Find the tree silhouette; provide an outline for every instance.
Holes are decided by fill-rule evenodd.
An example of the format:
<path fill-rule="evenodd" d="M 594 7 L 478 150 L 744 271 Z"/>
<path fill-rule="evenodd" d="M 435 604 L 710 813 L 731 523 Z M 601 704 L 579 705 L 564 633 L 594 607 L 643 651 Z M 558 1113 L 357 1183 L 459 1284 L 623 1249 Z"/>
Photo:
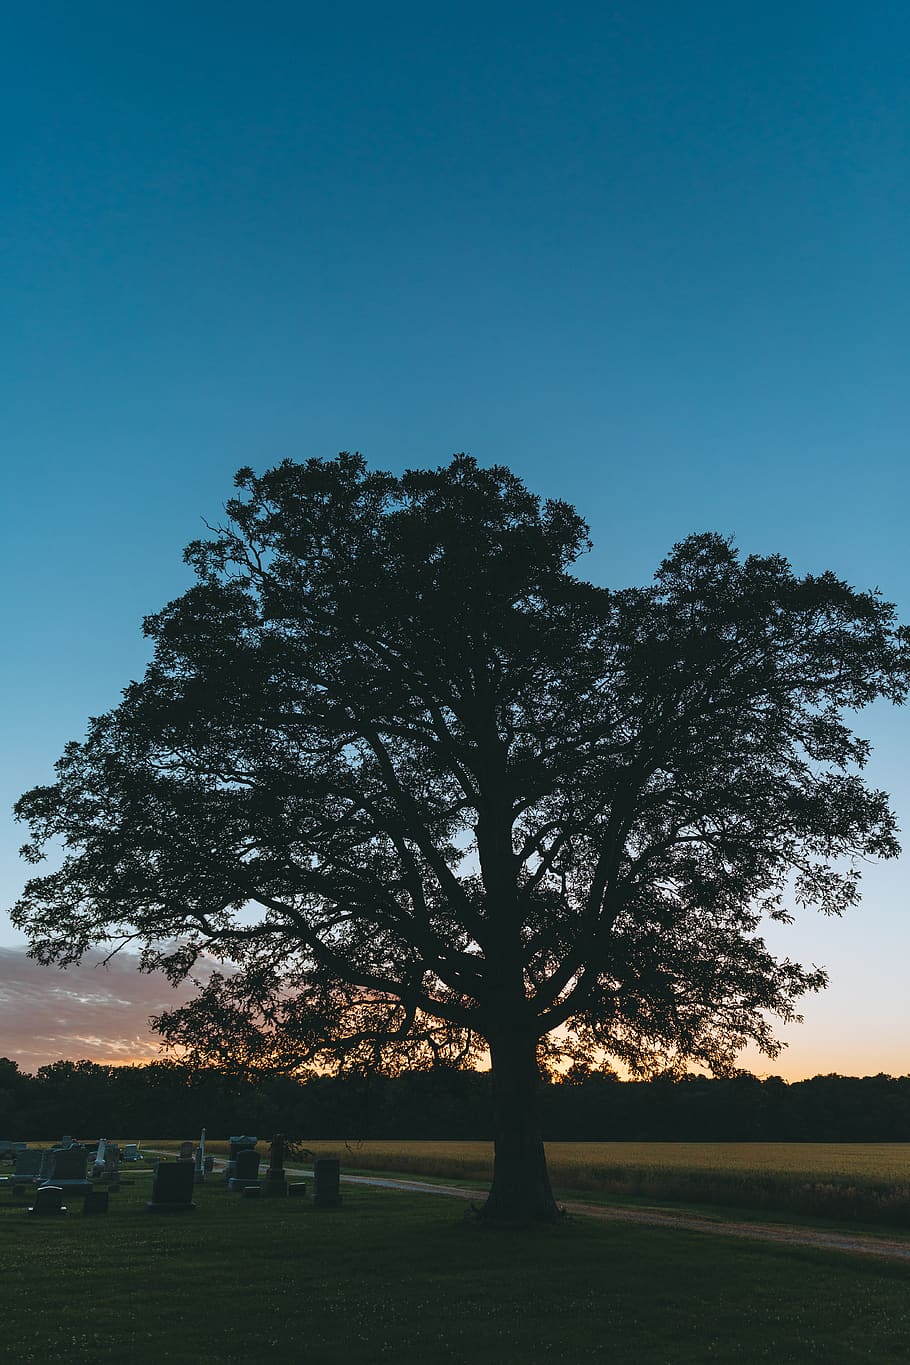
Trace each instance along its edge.
<path fill-rule="evenodd" d="M 548 1052 L 587 1062 L 606 1054 L 640 1073 L 698 1062 L 723 1073 L 748 1041 L 775 1056 L 767 1014 L 792 1020 L 799 996 L 824 985 L 824 974 L 772 956 L 759 935 L 762 916 L 786 920 L 796 903 L 838 913 L 857 899 L 858 859 L 899 852 L 887 799 L 858 776 L 869 747 L 850 730 L 848 715 L 879 696 L 901 702 L 908 686 L 908 635 L 878 593 L 857 593 L 830 573 L 798 579 L 780 556 L 740 558 L 727 539 L 699 533 L 674 548 L 649 587 L 612 592 L 575 578 L 571 567 L 588 545 L 586 525 L 565 502 L 539 502 L 507 468 L 482 469 L 463 455 L 436 471 L 370 472 L 359 455 L 284 464 L 259 476 L 240 470 L 226 525 L 186 551 L 198 583 L 144 624 L 156 650 L 145 676 L 59 760 L 56 783 L 27 792 L 16 808 L 33 830 L 25 855 L 37 862 L 48 840 L 66 841 L 61 869 L 30 881 L 13 915 L 40 961 L 68 965 L 98 942 L 139 942 L 144 966 L 183 980 L 203 954 L 225 962 L 192 1003 L 157 1020 L 163 1038 L 208 1061 L 294 1066 L 469 1064 L 488 1046 L 493 1078 L 495 1165 L 487 1218 L 548 1220 L 556 1215 L 537 1118 L 538 1071 Z"/>

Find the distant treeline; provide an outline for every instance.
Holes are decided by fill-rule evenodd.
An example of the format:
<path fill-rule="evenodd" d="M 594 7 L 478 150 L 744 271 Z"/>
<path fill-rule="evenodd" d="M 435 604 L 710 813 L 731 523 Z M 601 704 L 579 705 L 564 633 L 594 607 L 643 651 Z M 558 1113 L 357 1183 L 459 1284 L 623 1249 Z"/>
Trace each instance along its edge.
<path fill-rule="evenodd" d="M 0 1138 L 44 1138 L 70 1133 L 83 1137 L 111 1136 L 125 1140 L 193 1137 L 204 1125 L 211 1137 L 246 1131 L 265 1138 L 280 1130 L 301 1140 L 432 1139 L 490 1139 L 490 1074 L 440 1069 L 408 1073 L 395 1077 L 369 1076 L 289 1078 L 244 1081 L 213 1070 L 195 1071 L 169 1061 L 115 1068 L 86 1061 L 60 1061 L 27 1075 L 12 1061 L 0 1057 Z M 892 1142 L 910 1140 L 910 1077 L 826 1075 L 794 1083 L 742 1074 L 728 1079 L 694 1078 L 625 1082 L 611 1074 L 576 1069 L 565 1079 L 543 1083 L 541 1097 L 544 1137 L 553 1140 Z"/>

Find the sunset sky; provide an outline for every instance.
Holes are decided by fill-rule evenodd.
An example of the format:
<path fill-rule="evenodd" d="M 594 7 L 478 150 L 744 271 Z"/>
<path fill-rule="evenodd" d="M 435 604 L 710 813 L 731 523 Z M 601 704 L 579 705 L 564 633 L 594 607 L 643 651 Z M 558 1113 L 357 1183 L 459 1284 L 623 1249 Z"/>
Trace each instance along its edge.
<path fill-rule="evenodd" d="M 457 451 L 512 466 L 537 493 L 570 499 L 590 522 L 595 548 L 578 571 L 612 588 L 647 582 L 664 553 L 691 530 L 731 533 L 744 552 L 783 552 L 799 572 L 833 569 L 859 588 L 879 587 L 910 620 L 907 535 L 910 408 L 910 9 L 899 3 L 677 3 L 389 5 L 51 4 L 9 11 L 2 25 L 4 326 L 0 329 L 4 486 L 2 536 L 5 656 L 0 817 L 0 907 L 14 902 L 25 876 L 10 806 L 23 789 L 51 779 L 55 757 L 146 663 L 140 620 L 189 585 L 181 548 L 220 514 L 235 468 L 359 449 L 376 468 L 439 465 Z M 840 922 L 809 915 L 767 936 L 782 953 L 829 968 L 829 991 L 810 1000 L 781 1060 L 742 1059 L 760 1074 L 910 1072 L 908 855 L 864 872 L 864 904 Z M 128 957 L 63 973 L 26 961 L 23 940 L 0 912 L 0 1051 L 28 1070 L 59 1057 L 145 1061 L 158 1051 L 146 1017 L 174 999 L 166 982 L 138 975 Z M 858 720 L 875 745 L 868 779 L 890 791 L 903 829 L 910 832 L 910 713 L 880 706 Z"/>

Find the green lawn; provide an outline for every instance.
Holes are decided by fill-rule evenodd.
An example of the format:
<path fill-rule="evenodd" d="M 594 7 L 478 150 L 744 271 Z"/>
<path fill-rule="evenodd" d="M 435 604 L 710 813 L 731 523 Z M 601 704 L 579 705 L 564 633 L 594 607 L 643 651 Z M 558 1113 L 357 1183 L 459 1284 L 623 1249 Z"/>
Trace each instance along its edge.
<path fill-rule="evenodd" d="M 114 1196 L 108 1217 L 82 1219 L 79 1199 L 65 1219 L 35 1221 L 5 1192 L 0 1198 L 0 1358 L 12 1361 L 230 1362 L 359 1365 L 390 1360 L 398 1365 L 503 1365 L 541 1362 L 664 1365 L 716 1361 L 728 1365 L 910 1361 L 910 1266 L 577 1219 L 555 1228 L 526 1233 L 490 1231 L 464 1219 L 464 1206 L 451 1200 L 345 1186 L 342 1210 L 314 1210 L 308 1200 L 250 1201 L 229 1194 L 218 1177 L 197 1191 L 199 1209 L 187 1217 L 160 1217 L 144 1213 L 150 1178 L 137 1174 L 134 1185 Z"/>

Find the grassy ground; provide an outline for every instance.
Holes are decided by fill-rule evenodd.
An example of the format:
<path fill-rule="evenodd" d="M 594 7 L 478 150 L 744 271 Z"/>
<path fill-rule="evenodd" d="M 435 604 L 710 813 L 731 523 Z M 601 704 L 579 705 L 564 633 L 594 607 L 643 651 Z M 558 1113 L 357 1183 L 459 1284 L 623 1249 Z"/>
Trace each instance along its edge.
<path fill-rule="evenodd" d="M 3 1267 L 0 1359 L 20 1362 L 270 1362 L 315 1365 L 499 1365 L 597 1361 L 620 1365 L 691 1365 L 714 1361 L 739 1365 L 910 1361 L 910 1268 L 846 1256 L 722 1241 L 705 1236 L 576 1220 L 530 1233 L 495 1232 L 465 1220 L 454 1202 L 346 1186 L 341 1210 L 315 1210 L 307 1199 L 247 1201 L 230 1194 L 216 1177 L 199 1190 L 196 1214 L 164 1217 L 144 1213 L 150 1176 L 136 1175 L 134 1185 L 113 1196 L 108 1217 L 82 1218 L 78 1200 L 65 1218 L 36 1221 L 6 1193 L 0 1196 L 0 1263 Z"/>
<path fill-rule="evenodd" d="M 760 1216 L 778 1214 L 798 1218 L 829 1219 L 910 1230 L 910 1144 L 676 1143 L 547 1143 L 551 1180 L 561 1197 L 581 1196 L 638 1202 L 669 1202 L 699 1208 L 733 1208 Z M 365 1142 L 346 1149 L 344 1143 L 312 1143 L 313 1153 L 340 1155 L 347 1171 L 395 1173 L 434 1178 L 487 1182 L 492 1174 L 492 1145 L 484 1142 L 426 1142 Z M 226 1152 L 228 1144 L 215 1142 L 206 1147 L 217 1155 Z"/>

